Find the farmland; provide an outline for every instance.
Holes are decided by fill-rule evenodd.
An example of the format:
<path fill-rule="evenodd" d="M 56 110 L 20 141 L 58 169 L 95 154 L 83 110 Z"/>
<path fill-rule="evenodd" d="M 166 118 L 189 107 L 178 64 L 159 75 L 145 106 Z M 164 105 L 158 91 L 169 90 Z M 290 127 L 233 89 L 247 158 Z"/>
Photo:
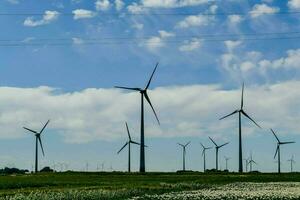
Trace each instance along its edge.
<path fill-rule="evenodd" d="M 13 175 L 0 177 L 0 199 L 50 199 L 54 200 L 59 199 L 158 199 L 238 199 L 247 196 L 245 199 L 300 199 L 300 174 L 296 173 L 290 174 L 247 174 L 243 175 L 237 174 L 214 174 L 192 173 L 148 173 L 144 174 L 112 173 L 83 173 L 67 172 L 65 173 L 50 173 L 30 175 Z"/>

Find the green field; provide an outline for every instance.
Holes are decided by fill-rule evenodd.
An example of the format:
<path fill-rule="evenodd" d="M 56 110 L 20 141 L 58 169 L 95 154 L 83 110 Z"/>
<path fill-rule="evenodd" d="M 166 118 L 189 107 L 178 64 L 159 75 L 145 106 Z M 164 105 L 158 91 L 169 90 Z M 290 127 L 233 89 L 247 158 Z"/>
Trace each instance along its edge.
<path fill-rule="evenodd" d="M 182 195 L 180 199 L 184 199 L 184 195 L 191 195 L 189 199 L 202 199 L 199 192 L 206 193 L 217 191 L 221 191 L 223 187 L 230 187 L 225 191 L 240 186 L 248 189 L 252 187 L 261 191 L 269 191 L 272 193 L 270 188 L 274 188 L 274 191 L 286 190 L 290 195 L 288 199 L 300 199 L 300 173 L 274 174 L 247 174 L 243 175 L 237 174 L 214 174 L 192 173 L 150 173 L 142 174 L 134 173 L 130 174 L 126 173 L 79 173 L 71 172 L 69 173 L 52 173 L 28 175 L 10 175 L 0 176 L 0 199 L 71 199 L 142 199 L 171 199 L 176 199 L 169 195 L 174 195 L 178 197 Z M 269 188 L 263 188 L 266 184 Z M 273 199 L 285 199 L 280 197 Z M 225 199 L 235 199 L 233 197 Z M 255 184 L 247 185 L 251 183 Z"/>

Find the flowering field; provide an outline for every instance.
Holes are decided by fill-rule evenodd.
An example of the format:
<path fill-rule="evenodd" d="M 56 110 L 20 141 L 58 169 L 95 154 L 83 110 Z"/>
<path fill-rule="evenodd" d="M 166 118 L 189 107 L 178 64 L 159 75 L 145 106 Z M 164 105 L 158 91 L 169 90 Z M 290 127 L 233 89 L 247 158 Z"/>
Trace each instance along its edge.
<path fill-rule="evenodd" d="M 198 190 L 166 193 L 159 195 L 146 195 L 139 197 L 135 197 L 131 200 L 190 200 L 296 200 L 300 199 L 300 183 L 288 182 L 284 183 L 236 183 L 228 184 L 220 186 L 211 186 L 210 188 Z"/>
<path fill-rule="evenodd" d="M 43 173 L 31 175 L 20 175 L 8 176 L 4 175 L 0 176 L 0 200 L 100 200 L 98 199 L 113 200 L 127 199 L 130 200 L 155 200 L 162 199 L 171 200 L 181 199 L 226 200 L 283 200 L 300 199 L 300 173 L 266 174 L 261 173 L 255 174 L 245 174 L 229 173 L 217 174 L 192 172 L 194 173 L 145 173 L 147 174 L 131 173 L 132 174 L 118 172 L 110 173 L 82 173 L 72 172 L 70 173 Z"/>

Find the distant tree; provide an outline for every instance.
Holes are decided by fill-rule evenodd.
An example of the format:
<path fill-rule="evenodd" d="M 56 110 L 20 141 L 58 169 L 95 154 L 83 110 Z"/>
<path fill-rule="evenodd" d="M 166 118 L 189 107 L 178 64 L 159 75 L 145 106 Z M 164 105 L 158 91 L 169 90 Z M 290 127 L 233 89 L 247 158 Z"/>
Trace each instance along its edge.
<path fill-rule="evenodd" d="M 53 172 L 55 171 L 48 166 L 47 166 L 45 167 L 44 168 L 39 171 L 41 172 Z"/>

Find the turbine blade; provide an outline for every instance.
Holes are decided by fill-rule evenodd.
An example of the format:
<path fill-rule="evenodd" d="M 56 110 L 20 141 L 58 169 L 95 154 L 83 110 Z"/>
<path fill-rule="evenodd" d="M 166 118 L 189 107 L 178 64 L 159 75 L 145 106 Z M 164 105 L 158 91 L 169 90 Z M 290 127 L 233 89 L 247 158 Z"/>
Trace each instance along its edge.
<path fill-rule="evenodd" d="M 233 115 L 239 111 L 237 110 L 235 110 L 235 111 L 219 119 L 220 120 L 222 120 L 232 115 Z"/>
<path fill-rule="evenodd" d="M 134 141 L 131 141 L 129 142 L 137 145 L 140 145 L 140 143 Z M 144 144 L 144 146 L 145 146 L 145 145 Z"/>
<path fill-rule="evenodd" d="M 248 114 L 242 110 L 240 111 L 249 119 L 258 127 L 261 128 Z"/>
<path fill-rule="evenodd" d="M 184 145 L 179 143 L 176 143 L 179 145 L 183 147 L 184 147 Z"/>
<path fill-rule="evenodd" d="M 155 111 L 153 106 L 147 93 L 146 91 L 144 94 L 144 95 L 147 101 L 152 109 L 152 110 L 159 125 L 160 125 L 160 122 Z"/>
<path fill-rule="evenodd" d="M 129 130 L 127 122 L 125 122 L 128 135 L 130 142 L 131 140 L 130 131 Z"/>
<path fill-rule="evenodd" d="M 203 149 L 202 153 L 202 157 L 203 155 L 204 157 L 205 149 Z"/>
<path fill-rule="evenodd" d="M 207 149 L 212 149 L 212 147 L 208 147 L 205 149 L 209 150 Z"/>
<path fill-rule="evenodd" d="M 280 140 L 279 139 L 273 130 L 274 129 L 270 129 L 273 134 L 279 143 L 280 143 Z"/>
<path fill-rule="evenodd" d="M 241 103 L 241 111 L 243 109 L 244 103 L 244 83 L 243 81 L 242 90 Z"/>
<path fill-rule="evenodd" d="M 137 91 L 141 91 L 141 89 L 139 88 L 123 87 L 121 86 L 115 86 L 115 88 L 121 89 L 132 90 Z"/>
<path fill-rule="evenodd" d="M 40 135 L 38 136 L 37 136 L 40 144 L 43 155 L 44 157 L 44 152 L 42 143 Z"/>
<path fill-rule="evenodd" d="M 191 142 L 189 141 L 188 143 L 184 145 L 185 147 L 189 145 Z"/>
<path fill-rule="evenodd" d="M 23 128 L 33 133 L 38 134 L 37 132 L 28 128 L 24 127 Z"/>
<path fill-rule="evenodd" d="M 278 152 L 279 146 L 278 144 L 276 150 L 274 157 L 274 160 Z"/>
<path fill-rule="evenodd" d="M 219 148 L 220 148 L 230 143 L 228 142 L 226 143 L 225 143 L 219 146 Z"/>
<path fill-rule="evenodd" d="M 159 63 L 157 63 L 153 71 L 149 80 L 145 89 L 146 91 L 148 89 L 152 80 L 154 74 L 157 68 Z"/>
<path fill-rule="evenodd" d="M 40 132 L 40 135 L 42 133 L 50 121 L 51 120 L 48 120 Z"/>
<path fill-rule="evenodd" d="M 279 144 L 291 144 L 296 142 L 293 141 L 291 142 L 282 142 Z"/>
<path fill-rule="evenodd" d="M 128 142 L 124 143 L 126 144 L 116 153 L 119 154 L 128 144 Z"/>
<path fill-rule="evenodd" d="M 214 146 L 218 146 L 215 142 L 210 136 L 209 139 L 216 145 Z"/>
<path fill-rule="evenodd" d="M 205 148 L 205 147 L 200 141 L 200 145 L 201 145 L 204 150 Z"/>

